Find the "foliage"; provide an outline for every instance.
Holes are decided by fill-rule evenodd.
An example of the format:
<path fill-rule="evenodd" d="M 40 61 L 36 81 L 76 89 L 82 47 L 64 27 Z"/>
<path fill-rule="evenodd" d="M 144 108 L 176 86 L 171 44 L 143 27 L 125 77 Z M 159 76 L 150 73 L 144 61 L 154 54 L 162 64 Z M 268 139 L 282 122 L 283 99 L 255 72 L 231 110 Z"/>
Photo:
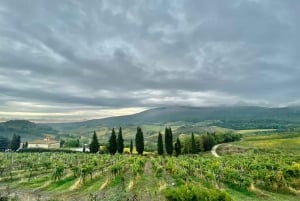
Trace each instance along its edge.
<path fill-rule="evenodd" d="M 173 151 L 173 136 L 171 128 L 167 128 L 166 126 L 165 131 L 165 145 L 166 153 L 170 155 L 172 155 Z"/>
<path fill-rule="evenodd" d="M 133 142 L 131 138 L 130 145 L 130 154 L 132 154 L 133 150 Z"/>
<path fill-rule="evenodd" d="M 12 151 L 15 151 L 20 148 L 21 142 L 21 137 L 18 135 L 14 134 L 11 141 L 11 147 Z"/>
<path fill-rule="evenodd" d="M 203 140 L 203 143 L 204 151 L 208 151 L 212 149 L 212 148 L 216 143 L 216 141 L 213 135 L 208 133 L 207 134 L 202 136 Z"/>
<path fill-rule="evenodd" d="M 68 148 L 75 147 L 80 147 L 80 143 L 79 139 L 68 139 L 70 140 L 66 140 L 63 145 L 63 146 Z"/>
<path fill-rule="evenodd" d="M 192 133 L 191 142 L 191 152 L 192 154 L 196 154 L 198 151 L 196 145 L 195 136 L 194 138 L 194 133 Z"/>
<path fill-rule="evenodd" d="M 135 141 L 136 146 L 136 150 L 138 153 L 138 154 L 142 155 L 144 150 L 144 138 L 142 129 L 139 127 L 137 127 L 137 131 Z"/>
<path fill-rule="evenodd" d="M 176 188 L 172 189 L 167 189 L 167 190 L 165 195 L 167 200 L 172 201 L 231 201 L 233 200 L 228 193 L 214 189 L 208 189 L 203 187 L 199 185 L 193 185 L 189 184 L 187 185 L 182 185 Z"/>
<path fill-rule="evenodd" d="M 117 140 L 117 147 L 118 153 L 122 154 L 124 150 L 124 142 L 122 133 L 122 129 L 120 126 Z"/>
<path fill-rule="evenodd" d="M 55 149 L 39 148 L 22 148 L 24 149 L 20 149 L 19 152 L 22 153 L 38 153 L 47 152 L 56 153 L 54 152 L 59 153 L 77 153 L 77 151 L 75 151 L 67 149 Z"/>
<path fill-rule="evenodd" d="M 182 142 L 182 153 L 185 154 L 190 154 L 191 152 L 191 146 L 192 148 L 191 143 L 191 138 L 187 137 L 183 137 Z"/>
<path fill-rule="evenodd" d="M 175 150 L 176 156 L 180 155 L 181 153 L 181 143 L 178 137 L 175 144 Z"/>
<path fill-rule="evenodd" d="M 0 151 L 3 151 L 9 148 L 9 140 L 5 137 L 0 136 Z"/>
<path fill-rule="evenodd" d="M 92 153 L 96 153 L 100 150 L 99 149 L 100 144 L 99 144 L 97 136 L 95 131 L 94 131 L 92 139 L 92 141 L 89 148 L 90 148 L 90 152 Z"/>
<path fill-rule="evenodd" d="M 22 150 L 24 148 L 28 148 L 28 142 L 26 140 L 26 142 L 22 144 Z"/>
<path fill-rule="evenodd" d="M 52 175 L 52 179 L 55 181 L 60 180 L 62 177 L 64 173 L 64 169 L 65 169 L 63 165 L 64 164 L 59 163 L 57 164 L 56 164 Z"/>
<path fill-rule="evenodd" d="M 164 153 L 163 142 L 162 135 L 159 131 L 157 145 L 157 151 L 158 155 L 163 155 Z"/>
<path fill-rule="evenodd" d="M 126 178 L 126 185 L 132 182 L 133 188 L 141 191 L 142 193 L 153 190 L 152 199 L 150 197 L 146 200 L 158 200 L 159 193 L 155 194 L 154 191 L 159 192 L 160 185 L 167 185 L 166 196 L 169 200 L 188 200 L 194 198 L 198 200 L 204 199 L 203 196 L 208 200 L 230 200 L 227 193 L 214 189 L 216 188 L 233 189 L 237 191 L 250 192 L 254 189 L 263 190 L 264 194 L 271 192 L 273 196 L 280 196 L 282 192 L 292 197 L 291 194 L 300 190 L 300 158 L 299 154 L 293 154 L 286 152 L 254 150 L 246 153 L 235 155 L 223 156 L 219 158 L 214 158 L 208 154 L 198 155 L 180 155 L 177 157 L 164 157 L 152 155 L 148 157 L 138 156 L 118 155 L 113 157 L 108 154 L 99 155 L 78 153 L 71 154 L 67 153 L 0 153 L 0 166 L 1 184 L 12 184 L 17 188 L 32 188 L 43 186 L 43 190 L 50 190 L 51 192 L 63 194 L 70 193 L 70 187 L 80 181 L 76 189 L 76 193 L 93 193 L 98 191 L 101 185 L 107 181 L 107 190 L 104 192 L 114 192 L 114 187 L 123 185 L 120 178 Z M 9 167 L 13 167 L 13 178 L 10 180 L 11 168 Z M 135 192 L 137 191 L 126 188 L 126 192 Z M 51 184 L 46 184 L 52 175 L 52 180 Z M 285 200 L 298 200 L 296 199 L 282 199 Z"/>
<path fill-rule="evenodd" d="M 109 139 L 108 146 L 109 153 L 113 155 L 116 153 L 117 149 L 117 140 L 114 128 L 113 127 L 111 135 Z"/>

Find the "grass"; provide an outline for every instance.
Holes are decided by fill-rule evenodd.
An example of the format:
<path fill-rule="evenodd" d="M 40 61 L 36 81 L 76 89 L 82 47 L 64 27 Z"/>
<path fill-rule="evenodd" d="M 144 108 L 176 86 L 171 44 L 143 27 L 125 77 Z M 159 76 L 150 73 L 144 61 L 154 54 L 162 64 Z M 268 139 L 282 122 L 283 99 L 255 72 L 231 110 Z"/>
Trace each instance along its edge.
<path fill-rule="evenodd" d="M 72 176 L 68 176 L 70 177 L 67 177 L 61 180 L 56 182 L 52 182 L 47 188 L 47 190 L 60 192 L 67 191 L 73 184 L 76 179 L 76 177 Z"/>
<path fill-rule="evenodd" d="M 255 193 L 246 191 L 243 191 L 237 190 L 233 188 L 228 188 L 226 189 L 234 201 L 275 201 L 299 201 L 299 197 L 295 196 L 288 195 L 275 193 L 259 190 L 260 192 Z"/>
<path fill-rule="evenodd" d="M 246 130 L 237 130 L 237 133 L 241 134 L 245 134 L 258 133 L 269 132 L 273 132 L 277 130 L 275 129 L 250 129 Z"/>
<path fill-rule="evenodd" d="M 251 148 L 268 149 L 272 149 L 276 150 L 296 152 L 300 152 L 300 134 L 284 134 L 272 133 L 274 134 L 257 135 L 253 135 L 245 136 L 242 141 L 236 142 L 232 144 L 236 145 Z"/>

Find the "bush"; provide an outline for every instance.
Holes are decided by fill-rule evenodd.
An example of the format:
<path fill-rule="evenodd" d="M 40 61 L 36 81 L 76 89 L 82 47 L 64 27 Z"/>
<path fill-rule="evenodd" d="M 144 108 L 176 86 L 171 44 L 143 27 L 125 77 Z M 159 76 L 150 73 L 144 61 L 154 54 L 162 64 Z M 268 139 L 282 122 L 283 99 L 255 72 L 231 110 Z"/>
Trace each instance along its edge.
<path fill-rule="evenodd" d="M 189 185 L 183 185 L 181 186 L 176 188 L 168 189 L 166 191 L 165 196 L 168 201 L 232 201 L 232 199 L 229 194 L 223 191 L 220 191 L 216 189 L 208 189 L 201 186 Z"/>
<path fill-rule="evenodd" d="M 38 148 L 23 148 L 25 149 L 21 149 L 17 152 L 26 153 L 30 152 L 28 153 L 40 152 L 38 153 L 45 152 L 55 152 L 70 153 L 79 153 L 76 151 L 65 149 L 54 149 Z"/>

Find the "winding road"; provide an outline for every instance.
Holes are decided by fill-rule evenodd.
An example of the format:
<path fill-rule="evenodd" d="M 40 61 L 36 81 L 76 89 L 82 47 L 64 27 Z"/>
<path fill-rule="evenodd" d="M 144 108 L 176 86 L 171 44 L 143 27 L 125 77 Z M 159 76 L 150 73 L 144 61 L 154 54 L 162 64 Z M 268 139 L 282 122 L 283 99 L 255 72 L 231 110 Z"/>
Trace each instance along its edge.
<path fill-rule="evenodd" d="M 220 157 L 217 153 L 216 151 L 217 149 L 221 144 L 218 144 L 214 146 L 213 147 L 211 151 L 212 155 L 216 157 Z"/>

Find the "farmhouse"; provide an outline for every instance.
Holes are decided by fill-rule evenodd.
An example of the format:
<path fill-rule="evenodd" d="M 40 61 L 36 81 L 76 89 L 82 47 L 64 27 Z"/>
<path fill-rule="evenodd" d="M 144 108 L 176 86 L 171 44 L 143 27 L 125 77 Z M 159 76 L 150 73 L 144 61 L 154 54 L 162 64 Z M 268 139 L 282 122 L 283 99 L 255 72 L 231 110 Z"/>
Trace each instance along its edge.
<path fill-rule="evenodd" d="M 28 142 L 28 148 L 40 148 L 53 149 L 60 148 L 60 143 L 59 141 L 55 141 L 54 139 L 50 137 L 46 137 L 46 138 L 43 139 L 45 140 L 37 140 L 30 142 Z"/>

